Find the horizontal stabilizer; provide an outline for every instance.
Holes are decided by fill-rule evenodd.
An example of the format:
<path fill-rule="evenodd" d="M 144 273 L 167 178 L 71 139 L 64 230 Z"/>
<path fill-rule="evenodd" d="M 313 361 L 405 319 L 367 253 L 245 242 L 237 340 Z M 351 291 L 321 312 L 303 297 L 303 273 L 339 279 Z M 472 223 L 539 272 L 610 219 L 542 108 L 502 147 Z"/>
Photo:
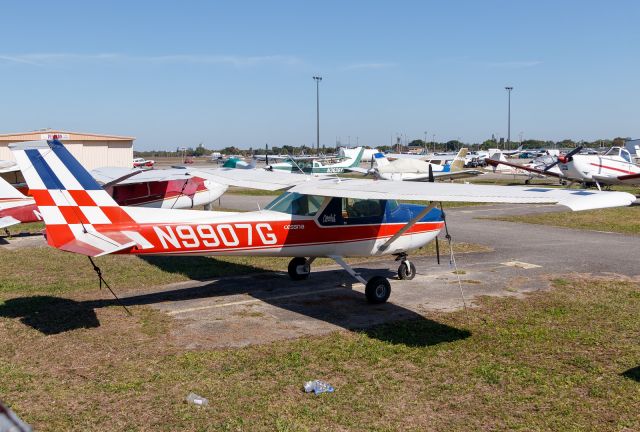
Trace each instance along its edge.
<path fill-rule="evenodd" d="M 21 223 L 20 221 L 10 216 L 6 216 L 4 217 L 0 217 L 0 228 L 5 228 Z"/>
<path fill-rule="evenodd" d="M 129 240 L 126 236 L 119 233 L 109 233 L 109 236 L 98 232 L 94 230 L 84 230 L 79 226 L 70 226 L 73 233 L 74 239 L 58 247 L 59 249 L 94 257 L 106 255 L 133 248 L 139 245 L 134 241 L 122 242 L 123 238 Z M 47 228 L 47 233 L 49 232 L 49 228 Z M 117 239 L 115 237 L 122 237 Z"/>

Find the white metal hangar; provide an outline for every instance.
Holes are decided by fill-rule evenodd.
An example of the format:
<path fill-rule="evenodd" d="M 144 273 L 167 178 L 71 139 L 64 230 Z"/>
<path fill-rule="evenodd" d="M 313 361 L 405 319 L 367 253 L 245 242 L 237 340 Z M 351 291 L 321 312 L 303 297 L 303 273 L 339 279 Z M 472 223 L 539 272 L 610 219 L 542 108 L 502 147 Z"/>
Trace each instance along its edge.
<path fill-rule="evenodd" d="M 84 133 L 46 129 L 22 133 L 0 134 L 0 160 L 14 160 L 13 156 L 8 147 L 10 143 L 58 138 L 81 163 L 84 167 L 90 170 L 101 167 L 119 167 L 132 168 L 134 137 Z"/>

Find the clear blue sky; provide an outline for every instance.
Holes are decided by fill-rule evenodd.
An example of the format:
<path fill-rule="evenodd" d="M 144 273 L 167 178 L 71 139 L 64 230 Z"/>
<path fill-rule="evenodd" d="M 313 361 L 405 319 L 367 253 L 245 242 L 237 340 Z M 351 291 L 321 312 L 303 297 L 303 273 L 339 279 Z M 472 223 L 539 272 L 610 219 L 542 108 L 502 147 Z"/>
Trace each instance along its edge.
<path fill-rule="evenodd" d="M 311 77 L 320 73 L 321 144 L 334 145 L 338 136 L 342 142 L 374 145 L 388 144 L 400 132 L 412 139 L 435 134 L 438 141 L 461 138 L 465 142 L 479 142 L 494 134 L 506 137 L 507 96 L 503 86 L 512 84 L 512 140 L 517 140 L 521 131 L 525 138 L 589 140 L 617 136 L 640 137 L 640 2 L 634 1 L 293 1 L 129 1 L 7 1 L 2 4 L 0 34 L 0 132 L 15 132 L 47 127 L 79 131 L 135 135 L 137 149 L 171 149 L 204 143 L 208 148 L 311 144 L 315 142 L 315 85 Z"/>

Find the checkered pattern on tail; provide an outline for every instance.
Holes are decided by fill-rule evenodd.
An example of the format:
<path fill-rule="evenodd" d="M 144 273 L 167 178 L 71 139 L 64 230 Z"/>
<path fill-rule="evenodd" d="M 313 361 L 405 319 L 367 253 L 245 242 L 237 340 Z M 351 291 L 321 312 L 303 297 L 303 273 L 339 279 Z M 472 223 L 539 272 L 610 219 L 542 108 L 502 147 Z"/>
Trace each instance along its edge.
<path fill-rule="evenodd" d="M 59 247 L 81 238 L 88 249 L 94 248 L 98 250 L 105 249 L 104 240 L 93 226 L 103 227 L 134 222 L 131 218 L 95 180 L 91 175 L 69 152 L 60 141 L 54 140 L 19 143 L 10 145 L 13 152 L 46 225 L 48 242 L 53 246 Z"/>

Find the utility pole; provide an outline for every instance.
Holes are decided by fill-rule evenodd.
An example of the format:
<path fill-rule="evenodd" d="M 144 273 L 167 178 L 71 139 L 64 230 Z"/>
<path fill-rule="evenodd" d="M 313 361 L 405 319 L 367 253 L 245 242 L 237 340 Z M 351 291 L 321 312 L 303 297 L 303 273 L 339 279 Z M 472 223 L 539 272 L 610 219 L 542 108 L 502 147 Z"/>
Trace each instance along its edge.
<path fill-rule="evenodd" d="M 314 76 L 313 78 L 316 83 L 316 90 L 317 96 L 316 100 L 317 110 L 317 138 L 316 142 L 317 148 L 317 154 L 319 154 L 320 145 L 319 118 L 319 84 L 323 77 L 319 76 Z"/>
<path fill-rule="evenodd" d="M 425 131 L 424 134 L 424 153 L 426 154 L 428 150 L 427 149 L 427 131 Z"/>
<path fill-rule="evenodd" d="M 507 146 L 510 150 L 510 126 L 511 128 L 510 121 L 510 98 L 511 92 L 514 88 L 512 86 L 508 86 L 504 88 L 507 90 L 508 94 L 508 127 L 507 142 Z"/>

